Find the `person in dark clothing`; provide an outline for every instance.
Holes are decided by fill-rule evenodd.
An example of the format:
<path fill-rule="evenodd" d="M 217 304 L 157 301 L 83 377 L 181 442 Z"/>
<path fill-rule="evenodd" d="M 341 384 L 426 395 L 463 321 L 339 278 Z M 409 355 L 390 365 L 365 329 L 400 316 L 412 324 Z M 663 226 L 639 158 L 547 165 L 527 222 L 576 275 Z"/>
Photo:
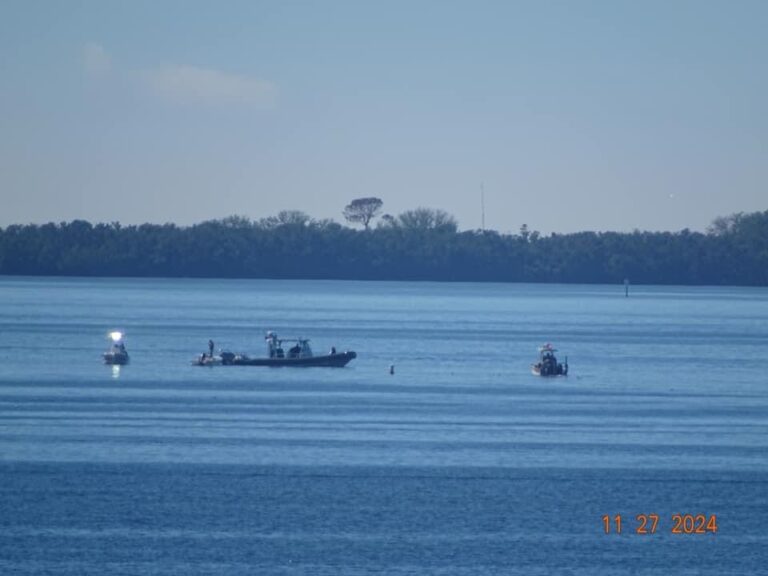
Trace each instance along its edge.
<path fill-rule="evenodd" d="M 213 341 L 209 339 L 208 345 L 209 351 L 209 355 L 212 359 L 213 355 L 214 347 L 214 343 Z"/>

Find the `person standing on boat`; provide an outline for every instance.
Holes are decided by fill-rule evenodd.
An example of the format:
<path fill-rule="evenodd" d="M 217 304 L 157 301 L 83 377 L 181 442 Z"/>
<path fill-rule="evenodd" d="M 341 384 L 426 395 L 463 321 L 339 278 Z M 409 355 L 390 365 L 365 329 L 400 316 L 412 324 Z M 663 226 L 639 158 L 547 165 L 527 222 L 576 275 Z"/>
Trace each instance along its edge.
<path fill-rule="evenodd" d="M 213 358 L 214 344 L 215 343 L 211 340 L 213 339 L 209 339 L 208 345 L 209 351 L 209 357 Z"/>

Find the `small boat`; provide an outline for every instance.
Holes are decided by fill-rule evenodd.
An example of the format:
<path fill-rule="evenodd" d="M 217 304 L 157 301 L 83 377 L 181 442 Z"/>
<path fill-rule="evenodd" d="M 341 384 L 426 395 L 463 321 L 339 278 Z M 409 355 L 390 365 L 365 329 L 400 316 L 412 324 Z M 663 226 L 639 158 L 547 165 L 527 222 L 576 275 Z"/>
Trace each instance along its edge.
<path fill-rule="evenodd" d="M 192 361 L 192 365 L 199 366 L 218 366 L 223 364 L 222 354 L 230 354 L 232 353 L 223 352 L 219 355 L 214 355 L 202 353 L 199 357 Z"/>
<path fill-rule="evenodd" d="M 129 363 L 130 358 L 123 341 L 123 333 L 116 331 L 109 333 L 109 335 L 112 341 L 112 345 L 108 351 L 103 353 L 102 356 L 105 364 L 110 365 L 125 365 Z"/>
<path fill-rule="evenodd" d="M 212 339 L 208 341 L 208 353 L 203 353 L 198 357 L 192 361 L 192 365 L 201 366 L 214 366 L 223 364 L 222 357 L 223 351 L 218 355 L 214 355 L 214 349 L 215 345 Z"/>
<path fill-rule="evenodd" d="M 568 367 L 567 356 L 564 363 L 558 363 L 557 359 L 554 353 L 558 351 L 548 343 L 539 348 L 539 361 L 531 366 L 531 370 L 534 375 L 547 377 L 554 376 L 567 376 L 568 372 Z"/>
<path fill-rule="evenodd" d="M 234 366 L 305 367 L 342 367 L 358 356 L 354 351 L 337 352 L 335 347 L 332 347 L 330 353 L 323 355 L 314 355 L 307 339 L 279 339 L 276 333 L 269 331 L 265 338 L 267 345 L 267 357 L 252 358 L 247 355 L 224 351 L 216 355 L 212 353 L 202 355 L 191 363 L 198 366 L 213 366 L 217 365 Z M 283 342 L 295 343 L 286 352 L 283 346 Z"/>

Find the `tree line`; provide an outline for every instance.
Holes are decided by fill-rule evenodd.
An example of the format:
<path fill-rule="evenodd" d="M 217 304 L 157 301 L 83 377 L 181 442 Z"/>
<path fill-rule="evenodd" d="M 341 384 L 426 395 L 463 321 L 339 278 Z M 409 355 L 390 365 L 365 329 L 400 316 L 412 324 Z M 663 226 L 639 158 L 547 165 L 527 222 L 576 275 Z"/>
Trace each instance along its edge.
<path fill-rule="evenodd" d="M 184 227 L 172 224 L 125 226 L 115 222 L 94 224 L 81 220 L 40 225 L 13 225 L 0 229 L 0 275 L 28 275 L 260 278 L 596 283 L 621 283 L 626 278 L 636 284 L 667 284 L 768 286 L 768 212 L 742 213 L 716 219 L 706 232 L 584 232 L 543 236 L 522 226 L 518 234 L 504 234 L 487 230 L 459 231 L 455 219 L 441 210 L 421 208 L 395 216 L 383 215 L 375 226 L 370 226 L 380 207 L 369 217 L 350 210 L 351 221 L 364 225 L 360 231 L 329 220 L 316 220 L 299 211 L 286 211 L 272 217 L 256 220 L 235 216 Z"/>

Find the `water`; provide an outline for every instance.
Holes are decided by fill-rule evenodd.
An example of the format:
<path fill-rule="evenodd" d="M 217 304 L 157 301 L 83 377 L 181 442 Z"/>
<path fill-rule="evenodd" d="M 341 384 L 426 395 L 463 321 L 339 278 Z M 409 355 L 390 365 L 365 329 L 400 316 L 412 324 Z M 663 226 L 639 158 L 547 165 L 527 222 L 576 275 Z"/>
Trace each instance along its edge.
<path fill-rule="evenodd" d="M 291 575 L 423 574 L 466 575 L 525 574 L 688 574 L 761 573 L 768 562 L 768 289 L 637 287 L 624 299 L 623 287 L 341 282 L 1 278 L 0 283 L 0 574 L 268 574 Z M 354 348 L 359 357 L 344 369 L 199 368 L 189 364 L 214 339 L 217 347 L 262 355 L 267 328 L 285 337 L 310 337 L 316 353 Z M 550 340 L 569 358 L 571 376 L 554 380 L 535 379 L 528 370 L 538 346 Z M 124 329 L 132 362 L 122 369 L 103 366 L 99 359 L 112 329 Z M 717 515 L 717 533 L 673 534 L 672 514 Z M 656 534 L 636 534 L 637 514 L 659 514 Z M 622 514 L 623 532 L 605 535 L 602 516 Z"/>

